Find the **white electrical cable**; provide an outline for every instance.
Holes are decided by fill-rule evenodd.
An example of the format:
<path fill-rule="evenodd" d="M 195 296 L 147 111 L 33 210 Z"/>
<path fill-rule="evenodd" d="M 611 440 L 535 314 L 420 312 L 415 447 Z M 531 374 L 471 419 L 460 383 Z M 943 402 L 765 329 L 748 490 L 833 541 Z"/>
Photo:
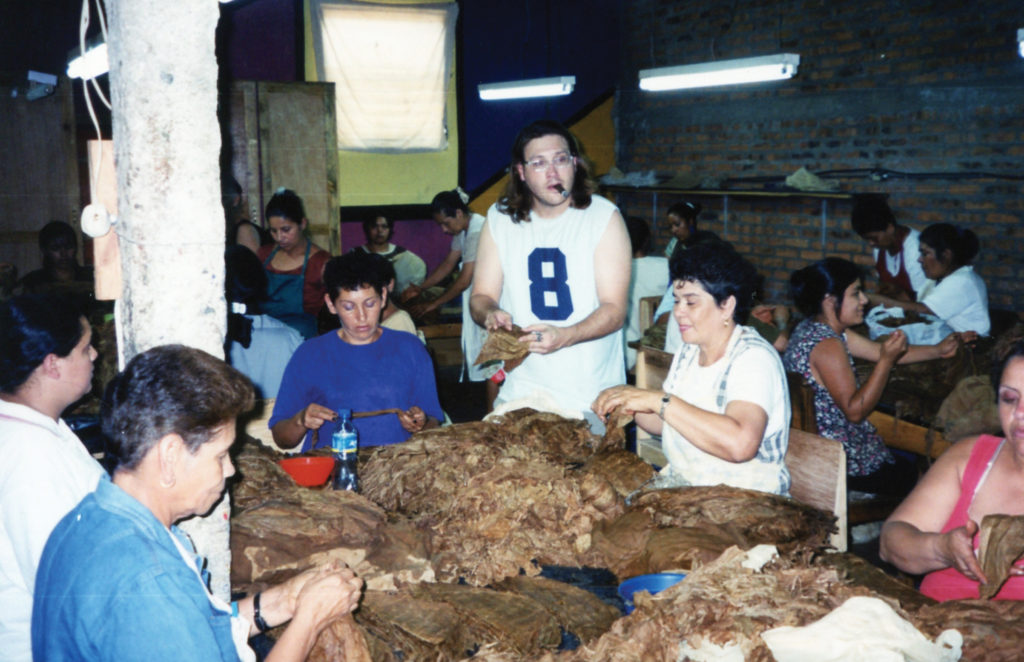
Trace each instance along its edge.
<path fill-rule="evenodd" d="M 83 0 L 79 31 L 80 53 L 84 54 L 86 50 L 86 35 L 89 25 L 90 19 L 89 0 Z M 102 141 L 101 131 L 92 103 L 87 80 L 83 80 L 83 94 L 89 114 L 97 135 L 97 140 Z M 98 200 L 98 188 L 97 184 L 102 163 L 102 157 L 97 157 L 92 169 L 95 174 L 90 180 L 90 188 L 91 200 L 94 202 Z"/>
<path fill-rule="evenodd" d="M 109 45 L 107 29 L 104 10 L 100 0 L 95 0 L 96 4 L 97 14 L 103 41 L 104 44 L 108 44 L 108 53 L 109 51 Z M 91 79 L 95 91 L 104 104 L 108 109 L 112 109 L 111 104 L 107 98 L 95 77 Z"/>
<path fill-rule="evenodd" d="M 102 236 L 109 232 L 113 220 L 108 210 L 99 201 L 98 185 L 103 166 L 103 147 L 101 131 L 91 99 L 89 88 L 90 79 L 83 79 L 83 94 L 90 117 L 96 132 L 99 148 L 92 162 L 90 181 L 90 189 L 91 203 L 83 208 L 81 222 L 82 231 L 94 238 Z M 79 37 L 81 53 L 85 53 L 85 38 L 90 21 L 89 0 L 83 0 L 82 13 L 80 24 Z M 98 0 L 96 0 L 101 29 L 106 44 L 106 31 L 105 18 Z M 94 78 L 92 82 L 97 93 L 109 109 L 110 105 Z"/>

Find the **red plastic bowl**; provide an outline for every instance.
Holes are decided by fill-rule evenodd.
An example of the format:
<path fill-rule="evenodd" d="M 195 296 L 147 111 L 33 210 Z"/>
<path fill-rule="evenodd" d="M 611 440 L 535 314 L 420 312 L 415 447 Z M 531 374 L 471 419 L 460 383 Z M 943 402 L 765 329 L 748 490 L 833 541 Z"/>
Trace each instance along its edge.
<path fill-rule="evenodd" d="M 298 457 L 279 460 L 278 464 L 294 479 L 296 483 L 302 486 L 314 487 L 324 485 L 330 476 L 335 464 L 334 459 L 330 457 L 320 456 L 312 456 L 308 457 Z"/>

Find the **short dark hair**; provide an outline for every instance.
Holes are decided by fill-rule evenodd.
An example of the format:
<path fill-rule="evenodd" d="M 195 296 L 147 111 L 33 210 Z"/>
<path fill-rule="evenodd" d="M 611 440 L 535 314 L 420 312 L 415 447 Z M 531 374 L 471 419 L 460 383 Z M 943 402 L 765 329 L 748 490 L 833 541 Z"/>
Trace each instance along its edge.
<path fill-rule="evenodd" d="M 851 214 L 851 226 L 856 233 L 862 236 L 867 233 L 884 231 L 891 225 L 896 226 L 896 218 L 888 204 L 884 194 L 874 193 L 863 193 L 854 196 Z"/>
<path fill-rule="evenodd" d="M 956 268 L 969 264 L 980 250 L 980 243 L 976 234 L 971 230 L 947 223 L 938 223 L 926 227 L 920 234 L 919 243 L 927 245 L 935 251 L 940 262 L 945 251 L 950 251 L 951 257 L 951 265 Z"/>
<path fill-rule="evenodd" d="M 382 288 L 386 288 L 391 281 L 397 278 L 396 271 L 393 263 L 388 259 L 379 254 L 373 253 L 367 253 L 371 264 L 372 269 L 376 272 L 369 282 L 370 285 L 376 289 L 376 284 L 380 283 Z"/>
<path fill-rule="evenodd" d="M 820 314 L 825 296 L 831 294 L 837 298 L 836 311 L 840 308 L 844 291 L 853 283 L 863 279 L 863 273 L 860 267 L 848 260 L 836 257 L 827 257 L 794 272 L 790 278 L 790 287 L 795 306 L 804 315 L 809 318 Z"/>
<path fill-rule="evenodd" d="M 159 440 L 169 434 L 179 434 L 192 454 L 216 434 L 216 430 L 253 406 L 254 392 L 251 382 L 240 372 L 223 361 L 199 349 L 180 345 L 166 345 L 153 348 L 135 356 L 121 373 L 108 384 L 101 410 L 102 428 L 118 468 L 134 469 Z"/>
<path fill-rule="evenodd" d="M 45 250 L 49 246 L 59 239 L 68 239 L 76 248 L 78 244 L 78 237 L 73 227 L 69 224 L 60 220 L 53 220 L 44 225 L 39 232 L 38 237 L 38 243 L 40 250 Z"/>
<path fill-rule="evenodd" d="M 995 359 L 992 364 L 990 376 L 993 387 L 996 392 L 996 401 L 998 404 L 998 390 L 1006 368 L 1010 361 L 1015 358 L 1024 358 L 1024 339 L 1021 335 L 1024 330 L 1019 328 L 999 340 L 993 350 L 993 355 Z"/>
<path fill-rule="evenodd" d="M 515 223 L 528 219 L 532 207 L 533 195 L 529 188 L 516 174 L 516 165 L 525 164 L 525 148 L 530 141 L 549 135 L 558 135 L 566 141 L 571 156 L 575 157 L 574 185 L 570 192 L 573 208 L 586 209 L 590 204 L 592 195 L 597 189 L 596 181 L 592 178 L 588 161 L 581 151 L 578 141 L 561 123 L 553 120 L 538 120 L 523 128 L 516 137 L 512 147 L 508 182 L 504 194 L 497 203 L 497 207 L 500 212 L 509 215 Z"/>
<path fill-rule="evenodd" d="M 753 300 L 758 284 L 758 275 L 755 267 L 737 252 L 733 246 L 727 242 L 719 240 L 698 244 L 686 250 L 675 252 L 670 259 L 670 273 L 673 284 L 678 281 L 699 283 L 713 298 L 717 305 L 721 305 L 731 296 L 735 297 L 736 304 L 733 314 L 734 321 L 739 324 L 745 323 L 753 305 Z"/>
<path fill-rule="evenodd" d="M 443 191 L 435 195 L 431 203 L 431 214 L 439 214 L 443 217 L 453 217 L 457 211 L 461 211 L 468 216 L 470 211 L 459 190 Z"/>
<path fill-rule="evenodd" d="M 385 277 L 385 271 L 379 261 L 388 262 L 386 258 L 376 254 L 371 254 L 361 249 L 357 249 L 340 256 L 333 257 L 325 263 L 323 279 L 325 287 L 331 300 L 336 300 L 342 290 L 353 291 L 365 287 L 372 287 L 378 295 L 382 295 L 390 279 Z M 394 271 L 392 266 L 391 275 Z"/>
<path fill-rule="evenodd" d="M 275 216 L 284 218 L 299 226 L 306 217 L 303 204 L 301 199 L 293 190 L 281 188 L 277 190 L 268 203 L 265 210 L 265 218 L 268 219 Z"/>
<path fill-rule="evenodd" d="M 630 240 L 632 253 L 642 252 L 646 254 L 649 248 L 651 233 L 649 225 L 645 219 L 637 216 L 626 216 L 624 220 Z"/>
<path fill-rule="evenodd" d="M 687 200 L 675 203 L 668 208 L 666 215 L 671 215 L 676 216 L 686 221 L 689 226 L 696 229 L 699 215 L 703 208 L 699 203 Z"/>
<path fill-rule="evenodd" d="M 55 294 L 28 294 L 16 296 L 0 303 L 0 392 L 14 394 L 51 353 L 59 357 L 67 357 L 81 340 L 85 332 L 81 307 L 71 297 Z"/>
<path fill-rule="evenodd" d="M 369 241 L 371 232 L 376 226 L 377 219 L 382 218 L 384 219 L 389 230 L 389 241 L 394 234 L 394 221 L 388 217 L 382 214 L 377 214 L 362 221 L 362 227 L 366 240 Z"/>

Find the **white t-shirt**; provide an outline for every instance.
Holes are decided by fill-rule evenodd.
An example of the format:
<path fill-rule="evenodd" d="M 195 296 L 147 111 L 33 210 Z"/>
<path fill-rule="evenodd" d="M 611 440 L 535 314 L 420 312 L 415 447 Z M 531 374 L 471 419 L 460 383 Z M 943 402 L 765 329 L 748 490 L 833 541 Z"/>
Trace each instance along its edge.
<path fill-rule="evenodd" d="M 785 373 L 778 352 L 751 327 L 738 326 L 734 329 L 723 357 L 709 366 L 699 366 L 699 348 L 685 343 L 676 354 L 663 386 L 664 390 L 695 406 L 714 413 L 723 413 L 731 401 L 751 402 L 766 412 L 768 418 L 762 442 L 754 458 L 744 463 L 728 462 L 699 449 L 668 424 L 663 427 L 663 448 L 671 471 L 692 485 L 708 485 L 723 484 L 781 494 L 788 494 L 790 478 L 784 462 L 788 441 L 791 411 Z"/>
<path fill-rule="evenodd" d="M 556 218 L 542 218 L 531 213 L 529 221 L 515 223 L 494 204 L 488 212 L 487 225 L 496 245 L 503 275 L 499 307 L 512 315 L 513 322 L 522 327 L 540 323 L 563 327 L 579 323 L 601 305 L 597 294 L 595 252 L 617 209 L 608 199 L 595 195 L 587 209 L 568 208 Z M 603 388 L 626 383 L 621 330 L 544 355 L 531 354 L 508 375 L 500 390 L 496 405 L 526 398 L 545 391 L 564 409 L 585 412 Z"/>
<path fill-rule="evenodd" d="M 630 287 L 627 304 L 625 335 L 624 341 L 628 343 L 640 339 L 639 302 L 641 298 L 662 295 L 668 284 L 668 261 L 665 257 L 646 256 L 646 257 L 632 259 Z M 636 362 L 636 351 L 626 345 L 625 349 L 627 369 L 632 369 Z"/>
<path fill-rule="evenodd" d="M 31 623 L 32 599 L 37 568 L 45 544 L 56 524 L 86 495 L 94 490 L 104 469 L 89 453 L 63 420 L 56 421 L 27 406 L 0 400 L 0 524 L 0 656 L 6 662 L 31 662 Z"/>
<path fill-rule="evenodd" d="M 964 265 L 945 277 L 939 283 L 929 279 L 919 294 L 918 301 L 927 306 L 955 332 L 974 331 L 983 336 L 987 336 L 990 331 L 990 321 L 988 309 L 987 289 L 983 279 L 975 273 L 971 265 Z"/>
<path fill-rule="evenodd" d="M 484 369 L 474 363 L 482 347 L 486 335 L 484 329 L 473 321 L 470 310 L 470 300 L 472 289 L 471 285 L 462 292 L 462 324 L 461 341 L 466 375 L 470 381 L 484 381 L 494 369 Z M 462 268 L 476 261 L 480 236 L 485 220 L 483 216 L 473 213 L 470 217 L 467 229 L 453 237 L 452 250 L 460 250 Z"/>
<path fill-rule="evenodd" d="M 253 324 L 250 346 L 246 348 L 235 340 L 230 344 L 228 357 L 230 364 L 251 379 L 258 392 L 258 397 L 266 399 L 276 398 L 283 374 L 288 361 L 293 353 L 303 341 L 303 337 L 293 328 L 269 315 L 245 315 Z"/>
<path fill-rule="evenodd" d="M 426 264 L 420 257 L 407 249 L 398 252 L 398 247 L 390 242 L 385 252 L 379 254 L 392 262 L 396 275 L 394 293 L 401 294 L 410 285 L 420 285 L 426 279 Z M 364 244 L 358 247 L 365 252 L 372 252 L 368 246 Z"/>
<path fill-rule="evenodd" d="M 426 339 L 422 331 L 417 328 L 414 321 L 409 313 L 398 308 L 390 317 L 380 322 L 381 327 L 412 334 L 421 340 L 425 345 Z"/>

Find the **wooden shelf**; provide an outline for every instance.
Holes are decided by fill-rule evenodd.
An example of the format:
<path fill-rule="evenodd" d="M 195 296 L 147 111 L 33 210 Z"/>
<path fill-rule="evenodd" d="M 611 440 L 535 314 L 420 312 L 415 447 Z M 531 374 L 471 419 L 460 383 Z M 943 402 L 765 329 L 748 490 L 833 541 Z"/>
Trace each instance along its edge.
<path fill-rule="evenodd" d="M 833 192 L 820 192 L 791 190 L 739 189 L 683 189 L 657 185 L 653 186 L 604 185 L 600 188 L 609 191 L 633 193 L 660 193 L 676 195 L 717 197 L 750 197 L 773 198 L 786 198 L 797 197 L 846 200 L 852 198 L 853 193 Z"/>

